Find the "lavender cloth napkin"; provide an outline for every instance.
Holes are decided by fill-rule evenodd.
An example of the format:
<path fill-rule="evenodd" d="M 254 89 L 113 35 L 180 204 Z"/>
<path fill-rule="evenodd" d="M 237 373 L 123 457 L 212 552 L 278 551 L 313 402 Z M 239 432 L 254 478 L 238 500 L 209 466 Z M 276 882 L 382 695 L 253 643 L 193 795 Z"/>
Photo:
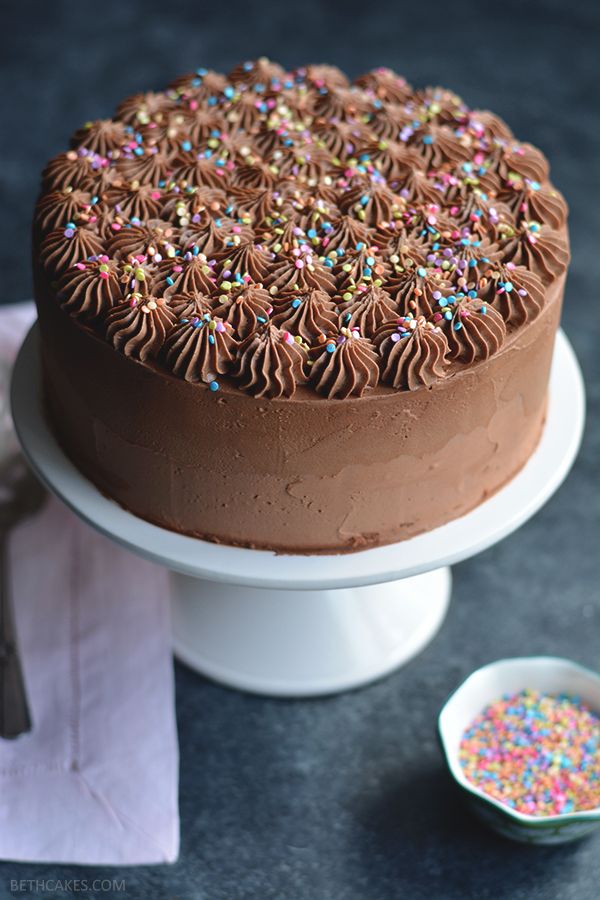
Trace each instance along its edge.
<path fill-rule="evenodd" d="M 57 500 L 50 497 L 39 514 L 18 526 L 11 536 L 10 551 L 16 622 L 34 730 L 13 741 L 0 740 L 0 858 L 22 861 L 118 865 L 175 862 L 179 845 L 178 788 L 178 757 L 166 571 L 126 552 L 81 522 Z M 31 304 L 0 311 L 0 355 L 3 360 L 13 355 L 33 315 Z"/>

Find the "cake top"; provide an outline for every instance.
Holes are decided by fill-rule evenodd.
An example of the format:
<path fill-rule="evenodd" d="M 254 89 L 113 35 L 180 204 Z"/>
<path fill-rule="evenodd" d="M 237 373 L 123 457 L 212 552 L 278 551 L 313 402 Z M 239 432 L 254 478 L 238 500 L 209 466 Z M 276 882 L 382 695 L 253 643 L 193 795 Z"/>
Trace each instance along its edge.
<path fill-rule="evenodd" d="M 488 112 L 470 110 L 459 97 L 444 88 L 413 89 L 397 74 L 381 67 L 350 82 L 340 70 L 327 66 L 308 66 L 289 73 L 266 58 L 238 65 L 226 76 L 203 69 L 175 80 L 164 92 L 138 94 L 121 102 L 113 118 L 87 123 L 72 136 L 71 149 L 47 163 L 35 215 L 34 236 L 40 262 L 56 298 L 66 311 L 129 356 L 216 391 L 225 382 L 259 397 L 290 398 L 302 384 L 331 399 L 365 396 L 379 385 L 394 390 L 416 390 L 497 353 L 509 332 L 528 323 L 541 311 L 550 284 L 565 272 L 568 261 L 565 201 L 549 182 L 547 160 L 535 147 L 517 141 L 504 121 Z"/>

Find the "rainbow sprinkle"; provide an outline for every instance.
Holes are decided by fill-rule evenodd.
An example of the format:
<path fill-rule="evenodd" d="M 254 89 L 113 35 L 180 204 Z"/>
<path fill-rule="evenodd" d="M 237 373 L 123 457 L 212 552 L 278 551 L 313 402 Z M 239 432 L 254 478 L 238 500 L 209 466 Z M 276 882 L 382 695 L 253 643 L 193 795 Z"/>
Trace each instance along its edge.
<path fill-rule="evenodd" d="M 519 812 L 535 816 L 547 816 L 592 809 L 600 806 L 600 716 L 590 710 L 577 698 L 564 695 L 550 695 L 527 689 L 517 694 L 507 695 L 486 707 L 465 732 L 460 743 L 459 759 L 466 778 L 487 794 Z"/>

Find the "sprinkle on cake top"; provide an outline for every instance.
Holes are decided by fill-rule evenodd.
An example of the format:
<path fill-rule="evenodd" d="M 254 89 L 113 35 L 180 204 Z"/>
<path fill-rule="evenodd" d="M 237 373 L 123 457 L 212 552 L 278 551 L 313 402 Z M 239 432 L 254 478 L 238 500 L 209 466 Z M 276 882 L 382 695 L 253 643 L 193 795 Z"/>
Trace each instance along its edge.
<path fill-rule="evenodd" d="M 366 395 L 379 383 L 402 391 L 420 388 L 497 353 L 509 332 L 532 320 L 541 311 L 548 286 L 565 271 L 568 261 L 565 201 L 548 181 L 548 164 L 538 149 L 516 141 L 506 124 L 489 112 L 471 111 L 457 95 L 440 87 L 415 90 L 391 70 L 379 68 L 351 82 L 333 66 L 309 66 L 288 72 L 266 58 L 240 64 L 226 76 L 203 69 L 176 79 L 165 92 L 137 94 L 120 103 L 114 118 L 87 123 L 74 134 L 70 149 L 48 162 L 36 211 L 35 238 L 41 264 L 57 298 L 68 313 L 112 343 L 118 351 L 216 391 L 223 380 L 257 396 L 290 398 L 301 384 L 333 400 Z"/>

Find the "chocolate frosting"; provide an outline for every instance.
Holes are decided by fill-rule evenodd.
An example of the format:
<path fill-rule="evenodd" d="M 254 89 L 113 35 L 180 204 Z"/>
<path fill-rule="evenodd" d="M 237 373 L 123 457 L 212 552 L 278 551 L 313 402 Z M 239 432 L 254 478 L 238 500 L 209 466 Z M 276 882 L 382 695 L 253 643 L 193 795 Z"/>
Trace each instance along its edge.
<path fill-rule="evenodd" d="M 312 289 L 318 289 L 331 294 L 335 291 L 335 281 L 330 270 L 323 265 L 318 258 L 311 253 L 309 245 L 304 244 L 291 253 L 280 255 L 279 259 L 265 279 L 265 285 L 274 293 L 281 293 L 287 291 L 295 291 L 302 292 Z"/>
<path fill-rule="evenodd" d="M 427 317 L 432 315 L 441 297 L 448 293 L 449 285 L 440 269 L 423 266 L 418 266 L 409 269 L 391 278 L 388 287 L 400 313 L 404 315 L 423 315 Z"/>
<path fill-rule="evenodd" d="M 357 329 L 362 337 L 373 337 L 376 332 L 382 324 L 398 315 L 398 307 L 390 295 L 383 288 L 371 286 L 364 290 L 360 290 L 355 293 L 351 300 L 344 304 L 340 304 L 340 325 L 351 330 Z"/>
<path fill-rule="evenodd" d="M 175 318 L 165 298 L 149 297 L 140 297 L 133 294 L 129 299 L 115 307 L 106 318 L 106 336 L 113 346 L 125 354 L 143 362 L 157 357 L 165 342 L 167 335 L 175 325 Z"/>
<path fill-rule="evenodd" d="M 78 150 L 70 150 L 60 154 L 49 161 L 42 174 L 43 186 L 46 191 L 63 190 L 72 187 L 78 187 L 82 189 L 90 189 L 94 182 L 96 172 L 106 165 L 106 161 L 92 152 L 82 148 Z"/>
<path fill-rule="evenodd" d="M 256 245 L 250 240 L 246 240 L 232 246 L 227 246 L 218 256 L 224 278 L 229 281 L 234 277 L 243 281 L 262 282 L 269 271 L 271 265 L 272 257 L 262 246 Z"/>
<path fill-rule="evenodd" d="M 544 284 L 548 285 L 566 270 L 570 257 L 567 243 L 564 237 L 552 231 L 548 227 L 535 222 L 524 223 L 516 229 L 511 229 L 504 234 L 499 246 L 502 261 L 524 266 L 538 274 Z"/>
<path fill-rule="evenodd" d="M 184 292 L 173 294 L 169 296 L 169 306 L 177 320 L 185 319 L 202 318 L 207 314 L 211 315 L 216 304 L 215 300 L 207 295 L 196 292 Z"/>
<path fill-rule="evenodd" d="M 100 255 L 92 261 L 78 262 L 62 276 L 57 286 L 57 296 L 63 308 L 73 315 L 90 320 L 101 316 L 123 300 L 123 294 L 118 263 L 105 255 Z"/>
<path fill-rule="evenodd" d="M 379 367 L 377 354 L 370 340 L 359 336 L 358 332 L 343 328 L 335 341 L 329 341 L 319 350 L 311 368 L 310 378 L 316 390 L 329 399 L 346 399 L 350 397 L 361 397 L 370 389 L 377 385 L 379 378 Z"/>
<path fill-rule="evenodd" d="M 119 259 L 127 260 L 131 257 L 147 257 L 157 264 L 169 256 L 174 257 L 176 250 L 175 242 L 178 238 L 178 230 L 171 225 L 160 220 L 151 220 L 144 224 L 128 224 L 120 227 L 114 231 L 107 248 L 109 255 Z"/>
<path fill-rule="evenodd" d="M 233 327 L 235 335 L 242 339 L 248 337 L 265 326 L 272 312 L 272 300 L 270 294 L 259 285 L 249 284 L 233 296 L 226 296 L 216 310 L 215 314 L 223 319 Z"/>
<path fill-rule="evenodd" d="M 76 223 L 80 219 L 81 215 L 89 213 L 93 206 L 91 192 L 79 189 L 68 188 L 43 194 L 38 199 L 34 216 L 35 226 L 45 233 L 61 226 L 66 227 L 67 223 L 72 222 Z"/>
<path fill-rule="evenodd" d="M 544 287 L 538 276 L 523 266 L 515 266 L 512 262 L 505 265 L 497 264 L 487 272 L 487 277 L 480 282 L 479 293 L 481 297 L 491 303 L 500 313 L 507 326 L 512 327 L 519 327 L 529 322 L 538 315 L 544 304 Z"/>
<path fill-rule="evenodd" d="M 390 69 L 385 67 L 379 67 L 355 79 L 355 85 L 373 94 L 378 100 L 402 104 L 411 99 L 412 95 L 412 89 L 405 79 L 398 75 Z"/>
<path fill-rule="evenodd" d="M 338 318 L 335 306 L 328 294 L 315 288 L 299 295 L 295 295 L 276 305 L 271 321 L 280 329 L 290 331 L 294 336 L 298 335 L 306 342 L 313 343 L 323 337 L 337 332 L 338 326 Z"/>
<path fill-rule="evenodd" d="M 494 307 L 477 297 L 471 299 L 467 296 L 456 300 L 446 308 L 445 317 L 439 321 L 444 323 L 449 350 L 449 358 L 468 365 L 488 358 L 499 350 L 506 338 L 506 327 L 500 314 Z"/>
<path fill-rule="evenodd" d="M 254 333 L 241 346 L 234 373 L 239 382 L 240 387 L 258 398 L 265 397 L 271 399 L 293 396 L 298 385 L 305 383 L 304 367 L 306 354 L 289 332 L 284 331 L 269 323 L 260 331 Z"/>
<path fill-rule="evenodd" d="M 224 374 L 230 370 L 234 362 L 235 342 L 230 325 L 206 313 L 201 317 L 184 318 L 173 328 L 164 346 L 164 356 L 167 365 L 174 374 L 192 383 L 214 381 L 217 374 Z"/>
<path fill-rule="evenodd" d="M 58 228 L 50 232 L 43 241 L 41 247 L 41 256 L 46 270 L 52 275 L 61 274 L 78 262 L 83 262 L 92 257 L 96 257 L 104 252 L 104 243 L 95 232 L 86 227 L 78 227 L 69 222 L 65 228 Z"/>
<path fill-rule="evenodd" d="M 152 283 L 152 289 L 155 293 L 169 297 L 173 294 L 185 292 L 212 293 L 216 288 L 214 273 L 203 254 L 194 254 L 187 252 L 184 257 L 171 258 L 161 261 L 156 268 Z"/>
<path fill-rule="evenodd" d="M 127 139 L 125 128 L 122 123 L 111 119 L 104 119 L 85 123 L 72 137 L 71 144 L 73 148 L 82 147 L 102 157 L 107 157 L 124 145 Z"/>
<path fill-rule="evenodd" d="M 413 391 L 422 386 L 429 386 L 446 376 L 449 363 L 446 357 L 449 351 L 448 342 L 444 333 L 440 327 L 428 322 L 421 316 L 417 318 L 410 315 L 383 324 L 374 337 L 374 341 L 382 358 L 382 380 L 397 389 Z"/>
<path fill-rule="evenodd" d="M 548 225 L 557 230 L 563 227 L 566 222 L 568 211 L 567 205 L 563 197 L 554 188 L 524 179 L 509 179 L 507 188 L 500 193 L 500 198 L 512 212 L 518 221 L 524 220 L 528 221 L 533 220 Z"/>
<path fill-rule="evenodd" d="M 541 313 L 547 291 L 563 276 L 569 253 L 565 237 L 566 203 L 549 181 L 546 157 L 529 144 L 517 142 L 504 122 L 486 111 L 471 111 L 455 93 L 436 86 L 416 91 L 391 70 L 379 67 L 352 83 L 334 66 L 309 66 L 288 72 L 266 58 L 237 65 L 228 77 L 201 68 L 174 81 L 166 91 L 137 94 L 121 102 L 115 118 L 86 123 L 73 137 L 71 149 L 48 162 L 34 222 L 35 253 L 50 279 L 62 277 L 60 304 L 104 339 L 109 332 L 114 347 L 152 358 L 152 366 L 183 373 L 155 349 L 169 314 L 189 318 L 216 315 L 231 328 L 235 358 L 255 334 L 279 327 L 308 345 L 295 347 L 307 369 L 345 372 L 355 356 L 360 373 L 375 350 L 352 335 L 372 338 L 384 323 L 402 316 L 435 320 L 452 346 L 449 371 L 477 362 L 501 345 L 501 328 L 519 329 Z M 120 340 L 115 304 L 133 294 L 134 306 L 121 311 L 132 336 Z M 338 346 L 331 355 L 322 345 L 337 329 L 351 327 Z M 417 366 L 422 324 L 404 349 Z M 451 333 L 446 314 L 465 324 L 464 335 Z M 486 321 L 471 302 L 475 296 L 491 308 Z M 356 383 L 372 387 L 372 374 Z"/>

